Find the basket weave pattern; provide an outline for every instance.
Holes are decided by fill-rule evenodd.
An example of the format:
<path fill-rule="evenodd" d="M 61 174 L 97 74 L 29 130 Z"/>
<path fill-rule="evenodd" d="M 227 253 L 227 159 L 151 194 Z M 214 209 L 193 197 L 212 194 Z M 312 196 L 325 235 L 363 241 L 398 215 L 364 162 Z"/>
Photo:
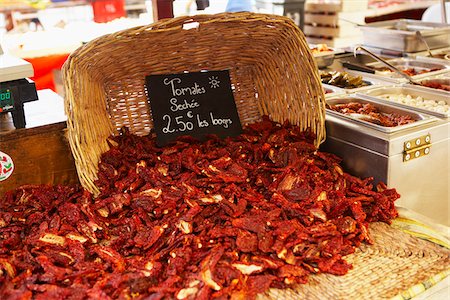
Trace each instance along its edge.
<path fill-rule="evenodd" d="M 94 193 L 99 192 L 94 183 L 96 177 L 98 160 L 101 154 L 108 150 L 107 139 L 111 134 L 116 134 L 121 127 L 128 127 L 131 132 L 140 135 L 149 134 L 153 125 L 145 88 L 145 75 L 172 74 L 205 70 L 229 70 L 233 92 L 240 120 L 243 125 L 260 120 L 262 115 L 268 115 L 274 121 L 281 122 L 288 120 L 303 130 L 309 128 L 317 135 L 316 145 L 325 139 L 325 102 L 316 65 L 303 34 L 289 18 L 279 16 L 247 13 L 225 13 L 216 15 L 203 15 L 165 20 L 147 26 L 137 27 L 101 37 L 76 50 L 69 58 L 63 68 L 63 76 L 65 84 L 65 108 L 67 116 L 68 137 L 81 183 L 85 188 Z M 195 26 L 188 30 L 187 25 Z"/>

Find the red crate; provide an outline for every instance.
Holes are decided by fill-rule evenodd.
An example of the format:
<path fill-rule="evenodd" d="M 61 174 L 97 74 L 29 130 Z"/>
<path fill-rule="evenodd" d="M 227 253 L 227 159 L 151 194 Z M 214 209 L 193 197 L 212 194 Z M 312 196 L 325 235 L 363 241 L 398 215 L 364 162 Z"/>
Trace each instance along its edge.
<path fill-rule="evenodd" d="M 103 23 L 111 21 L 117 18 L 126 17 L 125 6 L 125 0 L 92 0 L 91 4 L 93 8 L 94 21 L 98 23 Z"/>

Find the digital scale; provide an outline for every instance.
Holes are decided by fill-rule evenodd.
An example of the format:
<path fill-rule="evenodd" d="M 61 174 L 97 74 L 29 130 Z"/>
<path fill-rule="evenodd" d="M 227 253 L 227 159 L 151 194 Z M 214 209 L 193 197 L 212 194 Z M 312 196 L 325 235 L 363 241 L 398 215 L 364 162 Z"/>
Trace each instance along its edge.
<path fill-rule="evenodd" d="M 11 113 L 12 115 L 14 127 L 17 129 L 21 128 L 25 128 L 26 123 L 24 111 L 24 103 L 39 100 L 34 82 L 27 77 L 33 77 L 34 73 L 33 66 L 28 62 L 22 59 L 4 53 L 0 45 L 0 114 L 7 113 Z"/>

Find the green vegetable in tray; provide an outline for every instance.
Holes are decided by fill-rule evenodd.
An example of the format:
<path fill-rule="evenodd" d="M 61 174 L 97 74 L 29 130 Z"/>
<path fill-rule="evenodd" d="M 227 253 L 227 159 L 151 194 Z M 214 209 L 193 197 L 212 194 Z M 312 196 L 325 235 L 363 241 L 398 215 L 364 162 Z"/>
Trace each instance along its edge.
<path fill-rule="evenodd" d="M 350 89 L 351 88 L 356 88 L 364 86 L 370 85 L 370 83 L 363 81 L 362 77 L 360 76 L 355 76 L 348 74 L 350 73 L 344 72 L 333 71 L 331 72 L 323 72 L 320 74 L 322 83 L 328 84 L 339 87 L 344 88 Z"/>

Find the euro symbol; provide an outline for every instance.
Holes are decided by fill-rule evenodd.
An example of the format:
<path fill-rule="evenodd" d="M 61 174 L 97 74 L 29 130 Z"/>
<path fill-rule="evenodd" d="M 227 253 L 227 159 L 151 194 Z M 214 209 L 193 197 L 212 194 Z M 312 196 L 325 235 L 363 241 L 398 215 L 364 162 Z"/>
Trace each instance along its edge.
<path fill-rule="evenodd" d="M 192 118 L 193 118 L 193 114 L 192 111 L 188 111 L 187 113 L 187 117 Z"/>

